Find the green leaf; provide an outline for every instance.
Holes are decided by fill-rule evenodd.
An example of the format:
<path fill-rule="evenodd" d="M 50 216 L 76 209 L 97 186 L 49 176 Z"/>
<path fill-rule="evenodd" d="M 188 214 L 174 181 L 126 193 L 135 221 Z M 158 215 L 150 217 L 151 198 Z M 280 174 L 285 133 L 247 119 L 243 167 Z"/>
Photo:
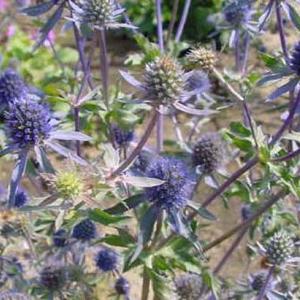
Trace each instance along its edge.
<path fill-rule="evenodd" d="M 193 210 L 199 214 L 199 216 L 203 217 L 203 218 L 211 221 L 215 221 L 217 218 L 209 211 L 206 208 L 202 207 L 197 207 L 196 204 L 191 201 L 188 202 L 188 207 L 192 208 Z"/>
<path fill-rule="evenodd" d="M 251 131 L 247 128 L 240 122 L 231 122 L 230 125 L 230 131 L 236 135 L 240 136 L 241 137 L 251 137 Z"/>
<path fill-rule="evenodd" d="M 291 19 L 292 22 L 296 28 L 300 31 L 300 17 L 296 10 L 295 11 L 294 7 L 287 3 L 287 6 L 289 10 L 289 15 Z"/>
<path fill-rule="evenodd" d="M 120 216 L 112 215 L 98 208 L 96 208 L 89 211 L 89 218 L 96 222 L 101 223 L 99 224 L 107 225 L 119 223 L 130 218 L 131 217 L 125 216 Z"/>
<path fill-rule="evenodd" d="M 126 235 L 124 234 L 120 235 L 107 235 L 103 238 L 96 242 L 103 243 L 105 243 L 111 245 L 111 246 L 122 247 L 127 247 L 135 243 L 135 240 L 128 234 Z"/>
<path fill-rule="evenodd" d="M 104 211 L 110 214 L 121 214 L 133 208 L 134 208 L 144 201 L 144 194 L 139 194 L 130 197 L 123 201 L 110 208 L 109 208 Z"/>

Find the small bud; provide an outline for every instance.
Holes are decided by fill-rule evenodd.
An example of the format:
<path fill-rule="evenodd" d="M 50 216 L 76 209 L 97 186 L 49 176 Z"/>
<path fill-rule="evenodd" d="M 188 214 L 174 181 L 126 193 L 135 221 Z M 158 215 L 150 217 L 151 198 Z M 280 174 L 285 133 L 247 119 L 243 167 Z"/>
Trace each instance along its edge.
<path fill-rule="evenodd" d="M 84 186 L 82 182 L 80 177 L 77 175 L 75 171 L 68 171 L 64 172 L 59 172 L 56 177 L 55 180 L 55 186 L 59 195 L 63 198 L 66 199 L 73 199 L 79 196 L 83 190 Z"/>
<path fill-rule="evenodd" d="M 175 286 L 175 291 L 178 297 L 178 300 L 197 300 L 201 299 L 202 284 L 202 280 L 200 276 L 196 274 L 188 273 L 184 274 L 177 277 L 174 282 Z"/>
<path fill-rule="evenodd" d="M 209 174 L 216 170 L 222 163 L 224 159 L 224 146 L 220 137 L 218 133 L 209 133 L 201 137 L 195 145 L 193 149 L 192 158 L 193 164 L 201 173 L 205 174 Z"/>
<path fill-rule="evenodd" d="M 64 247 L 66 245 L 67 239 L 67 234 L 66 230 L 62 229 L 60 229 L 54 233 L 53 236 L 53 244 L 57 247 Z"/>
<path fill-rule="evenodd" d="M 58 290 L 60 290 L 64 285 L 66 281 L 66 273 L 64 269 L 60 267 L 54 266 L 48 266 L 43 269 L 40 274 L 40 284 L 46 288 L 53 291 Z"/>
<path fill-rule="evenodd" d="M 188 65 L 192 67 L 197 67 L 207 72 L 212 70 L 216 62 L 216 57 L 214 53 L 210 50 L 207 49 L 203 47 L 196 47 L 198 48 L 193 48 L 187 55 L 186 57 Z"/>
<path fill-rule="evenodd" d="M 300 75 L 300 42 L 298 42 L 294 47 L 294 48 L 291 55 L 290 62 L 290 67 L 299 77 Z"/>
<path fill-rule="evenodd" d="M 123 277 L 119 277 L 116 282 L 115 285 L 115 289 L 117 293 L 117 294 L 122 295 L 127 295 L 129 294 L 130 286 L 129 282 Z"/>
<path fill-rule="evenodd" d="M 112 271 L 117 269 L 118 263 L 118 255 L 114 250 L 107 248 L 103 248 L 105 249 L 100 250 L 97 255 L 96 258 L 96 264 L 99 269 L 104 272 L 107 272 Z"/>

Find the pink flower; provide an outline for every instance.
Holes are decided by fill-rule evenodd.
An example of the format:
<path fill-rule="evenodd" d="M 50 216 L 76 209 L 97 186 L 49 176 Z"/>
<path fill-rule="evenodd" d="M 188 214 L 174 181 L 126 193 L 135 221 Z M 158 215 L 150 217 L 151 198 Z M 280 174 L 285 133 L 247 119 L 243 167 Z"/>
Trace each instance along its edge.
<path fill-rule="evenodd" d="M 8 3 L 7 0 L 0 0 L 0 12 L 5 12 L 6 8 L 8 7 Z"/>
<path fill-rule="evenodd" d="M 16 32 L 16 27 L 13 25 L 9 25 L 6 31 L 6 36 L 9 38 L 13 36 Z"/>

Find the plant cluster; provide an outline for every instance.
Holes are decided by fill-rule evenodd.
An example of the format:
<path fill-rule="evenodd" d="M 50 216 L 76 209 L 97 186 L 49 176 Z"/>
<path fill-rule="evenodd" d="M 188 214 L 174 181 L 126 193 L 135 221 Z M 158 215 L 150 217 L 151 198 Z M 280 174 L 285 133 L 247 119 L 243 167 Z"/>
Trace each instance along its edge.
<path fill-rule="evenodd" d="M 155 14 L 156 36 L 146 37 L 129 17 L 125 8 L 138 8 L 138 2 L 106 0 L 11 1 L 0 0 L 1 36 L 0 115 L 0 174 L 0 299 L 135 299 L 148 300 L 152 294 L 155 300 L 174 299 L 183 300 L 300 299 L 299 249 L 300 244 L 299 217 L 300 178 L 299 173 L 300 42 L 289 43 L 287 32 L 300 31 L 300 16 L 294 2 L 289 0 L 270 0 L 263 4 L 248 0 L 227 0 L 205 19 L 215 29 L 208 38 L 210 44 L 194 44 L 188 40 L 182 41 L 194 3 L 190 0 L 172 2 L 171 16 L 166 17 L 163 13 L 168 1 L 156 0 L 151 9 Z M 113 48 L 122 46 L 121 33 L 125 31 L 130 44 L 136 43 L 135 53 L 127 54 L 120 70 L 112 75 Z M 274 51 L 261 51 L 260 45 L 273 25 L 280 47 Z M 257 105 L 264 107 L 277 124 L 271 129 L 253 113 Z M 243 247 L 243 265 L 229 259 Z M 231 224 L 229 230 L 217 230 L 224 218 Z M 32 23 L 29 30 L 20 20 L 21 16 Z M 231 267 L 237 270 L 238 276 L 228 276 Z M 221 49 L 215 43 L 215 35 L 220 37 Z M 230 125 L 224 122 L 225 115 L 229 116 Z"/>

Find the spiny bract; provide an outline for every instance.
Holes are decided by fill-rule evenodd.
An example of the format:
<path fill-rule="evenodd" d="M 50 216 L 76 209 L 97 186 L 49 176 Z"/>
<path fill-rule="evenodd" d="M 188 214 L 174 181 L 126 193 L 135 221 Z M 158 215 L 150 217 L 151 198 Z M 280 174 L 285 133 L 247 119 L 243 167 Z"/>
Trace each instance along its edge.
<path fill-rule="evenodd" d="M 179 100 L 183 93 L 185 83 L 184 78 L 184 73 L 181 67 L 174 59 L 169 56 L 164 56 L 156 58 L 153 62 L 147 63 L 144 75 L 144 86 L 146 90 L 148 97 L 153 100 L 160 104 L 169 104 Z"/>

